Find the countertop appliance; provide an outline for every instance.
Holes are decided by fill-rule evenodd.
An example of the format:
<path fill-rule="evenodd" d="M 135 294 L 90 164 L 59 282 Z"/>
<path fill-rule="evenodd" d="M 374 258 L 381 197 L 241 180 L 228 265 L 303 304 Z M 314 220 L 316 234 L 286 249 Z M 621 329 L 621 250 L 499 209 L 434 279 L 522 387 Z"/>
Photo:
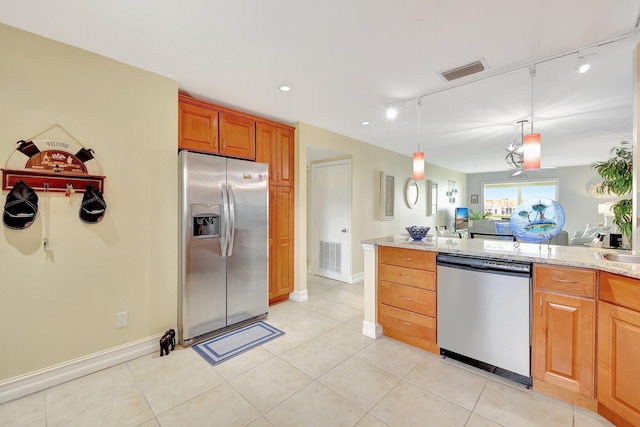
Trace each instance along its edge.
<path fill-rule="evenodd" d="M 179 342 L 183 345 L 190 345 L 214 332 L 230 326 L 263 316 L 268 312 L 268 164 L 182 151 L 179 154 L 180 218 L 178 332 Z"/>
<path fill-rule="evenodd" d="M 532 384 L 530 363 L 531 357 L 531 264 L 529 263 L 446 254 L 439 254 L 436 259 L 437 267 L 437 340 L 441 350 L 441 354 L 498 374 L 529 386 Z"/>

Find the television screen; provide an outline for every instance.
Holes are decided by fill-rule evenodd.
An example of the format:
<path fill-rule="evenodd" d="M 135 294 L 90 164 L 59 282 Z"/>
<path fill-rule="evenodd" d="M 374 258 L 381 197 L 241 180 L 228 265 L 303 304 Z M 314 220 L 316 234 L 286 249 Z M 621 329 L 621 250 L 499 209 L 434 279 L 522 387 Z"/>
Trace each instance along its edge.
<path fill-rule="evenodd" d="M 455 211 L 455 229 L 456 231 L 468 229 L 469 213 L 469 208 L 465 207 L 457 207 Z"/>

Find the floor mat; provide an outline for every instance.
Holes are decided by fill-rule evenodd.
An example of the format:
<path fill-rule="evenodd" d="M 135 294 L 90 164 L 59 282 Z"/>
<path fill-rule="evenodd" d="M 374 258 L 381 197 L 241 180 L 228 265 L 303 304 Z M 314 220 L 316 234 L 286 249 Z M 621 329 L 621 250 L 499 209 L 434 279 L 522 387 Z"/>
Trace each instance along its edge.
<path fill-rule="evenodd" d="M 194 345 L 193 349 L 212 365 L 216 365 L 222 362 L 278 337 L 285 333 L 269 325 L 261 320 L 259 322 L 231 331 L 198 344 Z"/>

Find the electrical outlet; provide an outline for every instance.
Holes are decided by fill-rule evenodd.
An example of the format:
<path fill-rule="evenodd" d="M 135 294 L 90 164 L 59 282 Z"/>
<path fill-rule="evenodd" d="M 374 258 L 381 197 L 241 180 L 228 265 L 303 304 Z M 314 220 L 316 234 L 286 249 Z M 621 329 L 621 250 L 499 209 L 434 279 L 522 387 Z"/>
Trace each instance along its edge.
<path fill-rule="evenodd" d="M 122 313 L 117 313 L 117 328 L 127 327 L 128 323 L 128 312 L 120 312 Z"/>

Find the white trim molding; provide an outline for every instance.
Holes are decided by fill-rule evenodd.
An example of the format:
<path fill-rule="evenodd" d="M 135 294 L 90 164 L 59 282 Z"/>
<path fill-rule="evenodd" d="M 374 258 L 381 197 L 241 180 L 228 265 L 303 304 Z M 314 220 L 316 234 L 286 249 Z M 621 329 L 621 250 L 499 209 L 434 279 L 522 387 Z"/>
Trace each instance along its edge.
<path fill-rule="evenodd" d="M 363 326 L 362 333 L 363 335 L 373 339 L 377 339 L 381 337 L 383 333 L 382 326 L 377 323 L 373 323 L 363 320 Z"/>
<path fill-rule="evenodd" d="M 351 276 L 349 283 L 350 284 L 354 284 L 360 282 L 364 280 L 364 272 L 362 272 Z"/>
<path fill-rule="evenodd" d="M 0 382 L 0 403 L 2 403 L 22 397 L 107 368 L 123 363 L 159 350 L 159 341 L 162 335 L 158 335 L 146 338 L 73 360 L 38 371 Z"/>
<path fill-rule="evenodd" d="M 290 299 L 297 302 L 303 302 L 308 300 L 308 292 L 305 288 L 305 290 L 295 290 L 289 294 L 289 299 Z"/>

